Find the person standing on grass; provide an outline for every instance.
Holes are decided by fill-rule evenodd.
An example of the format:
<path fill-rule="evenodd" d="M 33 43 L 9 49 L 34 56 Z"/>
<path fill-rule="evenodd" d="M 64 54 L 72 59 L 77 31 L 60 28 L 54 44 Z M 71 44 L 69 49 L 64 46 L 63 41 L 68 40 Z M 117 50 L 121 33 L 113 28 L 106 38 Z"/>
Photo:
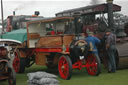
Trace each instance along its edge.
<path fill-rule="evenodd" d="M 116 72 L 116 65 L 115 56 L 116 46 L 115 48 L 116 42 L 116 35 L 112 33 L 110 29 L 107 29 L 105 35 L 106 33 L 106 37 L 105 46 L 107 52 L 108 58 L 108 70 L 109 74 L 111 72 Z"/>

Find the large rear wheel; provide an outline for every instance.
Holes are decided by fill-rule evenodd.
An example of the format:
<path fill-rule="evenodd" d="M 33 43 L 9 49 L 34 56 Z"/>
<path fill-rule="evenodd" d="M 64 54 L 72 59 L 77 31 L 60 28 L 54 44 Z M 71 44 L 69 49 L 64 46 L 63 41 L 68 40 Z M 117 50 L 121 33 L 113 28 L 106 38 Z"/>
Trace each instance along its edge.
<path fill-rule="evenodd" d="M 62 79 L 69 80 L 71 78 L 72 72 L 72 63 L 70 58 L 68 58 L 70 57 L 66 55 L 62 55 L 59 60 L 58 64 L 58 68 L 59 74 Z"/>
<path fill-rule="evenodd" d="M 101 70 L 101 63 L 99 57 L 93 54 L 89 54 L 87 58 L 86 59 L 86 63 L 87 67 L 86 68 L 89 75 L 98 76 L 100 74 Z"/>

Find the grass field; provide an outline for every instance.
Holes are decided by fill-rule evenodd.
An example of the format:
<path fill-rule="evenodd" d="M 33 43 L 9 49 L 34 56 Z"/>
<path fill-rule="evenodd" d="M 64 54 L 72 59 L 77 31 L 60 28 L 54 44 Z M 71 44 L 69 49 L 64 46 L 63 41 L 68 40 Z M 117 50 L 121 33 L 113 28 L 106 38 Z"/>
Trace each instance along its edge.
<path fill-rule="evenodd" d="M 64 80 L 59 77 L 58 78 L 59 82 L 60 80 L 60 85 L 128 85 L 128 69 L 123 70 L 119 70 L 115 73 L 107 73 L 107 71 L 106 70 L 102 70 L 102 73 L 98 76 L 92 76 L 88 75 L 85 69 L 81 70 L 83 71 L 74 70 L 72 76 L 71 80 Z M 31 68 L 27 69 L 26 69 L 25 73 L 21 74 L 17 74 L 16 76 L 17 80 L 17 85 L 27 85 L 27 79 L 28 79 L 26 74 L 32 72 L 41 71 L 45 71 L 56 74 L 57 75 L 56 71 L 49 70 L 45 67 L 34 65 Z M 0 85 L 8 85 L 7 81 L 0 81 Z"/>

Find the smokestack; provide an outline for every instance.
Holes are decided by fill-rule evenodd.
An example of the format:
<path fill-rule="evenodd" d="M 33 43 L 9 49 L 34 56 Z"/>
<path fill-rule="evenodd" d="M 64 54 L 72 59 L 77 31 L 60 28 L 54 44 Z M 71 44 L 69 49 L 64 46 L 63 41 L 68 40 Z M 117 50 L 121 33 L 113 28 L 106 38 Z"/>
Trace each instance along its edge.
<path fill-rule="evenodd" d="M 4 30 L 4 21 L 3 8 L 3 1 L 1 0 L 1 12 L 2 24 L 2 35 L 5 31 Z"/>
<path fill-rule="evenodd" d="M 13 15 L 15 16 L 15 11 L 13 11 Z"/>
<path fill-rule="evenodd" d="M 107 0 L 108 13 L 108 25 L 109 29 L 113 30 L 114 29 L 113 26 L 114 21 L 113 16 L 113 0 Z"/>
<path fill-rule="evenodd" d="M 40 12 L 39 11 L 35 11 L 35 15 L 38 16 L 39 16 Z"/>

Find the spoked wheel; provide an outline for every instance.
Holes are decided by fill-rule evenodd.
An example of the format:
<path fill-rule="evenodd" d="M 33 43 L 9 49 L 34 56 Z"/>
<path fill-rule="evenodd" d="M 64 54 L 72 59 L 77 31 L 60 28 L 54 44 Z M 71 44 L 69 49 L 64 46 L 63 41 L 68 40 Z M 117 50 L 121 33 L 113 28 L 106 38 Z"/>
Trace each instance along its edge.
<path fill-rule="evenodd" d="M 16 85 L 16 75 L 14 70 L 10 68 L 9 69 L 9 76 L 8 81 L 9 85 Z"/>
<path fill-rule="evenodd" d="M 87 67 L 86 68 L 89 75 L 98 76 L 100 74 L 101 70 L 101 63 L 99 57 L 94 55 L 95 54 L 91 54 L 87 57 L 86 62 Z"/>
<path fill-rule="evenodd" d="M 19 73 L 23 73 L 25 70 L 26 61 L 25 58 L 20 58 L 18 53 L 17 50 L 14 54 L 13 67 L 15 71 L 15 72 Z"/>
<path fill-rule="evenodd" d="M 15 72 L 19 72 L 20 66 L 20 59 L 17 52 L 14 53 L 14 54 L 13 67 L 15 71 Z"/>
<path fill-rule="evenodd" d="M 71 78 L 72 72 L 72 63 L 70 58 L 68 58 L 70 57 L 66 55 L 62 55 L 59 60 L 58 65 L 58 69 L 60 77 L 63 79 L 69 80 Z"/>

